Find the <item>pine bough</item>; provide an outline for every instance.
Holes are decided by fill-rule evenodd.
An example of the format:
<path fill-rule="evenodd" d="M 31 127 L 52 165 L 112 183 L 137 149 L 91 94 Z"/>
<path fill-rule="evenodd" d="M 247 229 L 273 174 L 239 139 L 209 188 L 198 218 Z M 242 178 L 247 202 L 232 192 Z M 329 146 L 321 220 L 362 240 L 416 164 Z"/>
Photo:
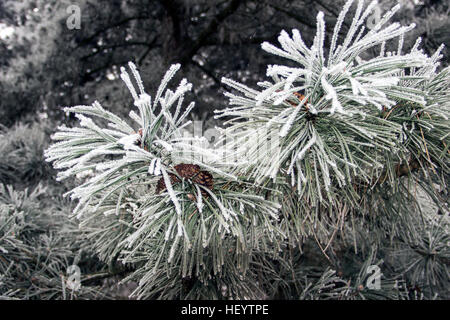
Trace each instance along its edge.
<path fill-rule="evenodd" d="M 58 179 L 77 177 L 83 182 L 67 194 L 79 203 L 73 212 L 101 259 L 113 263 L 118 259 L 137 267 L 127 279 L 140 280 L 134 295 L 140 298 L 261 298 L 274 296 L 274 268 L 286 268 L 293 260 L 291 251 L 312 237 L 328 260 L 333 241 L 348 241 L 358 250 L 369 237 L 360 235 L 375 225 L 382 225 L 374 236 L 380 245 L 387 238 L 400 238 L 405 245 L 413 242 L 396 223 L 412 225 L 411 211 L 421 214 L 408 183 L 412 181 L 423 186 L 441 210 L 447 210 L 439 192 L 431 187 L 435 181 L 445 188 L 448 175 L 449 136 L 448 129 L 450 68 L 437 72 L 441 48 L 431 58 L 419 49 L 420 38 L 409 53 L 403 53 L 404 34 L 415 27 L 387 23 L 399 7 L 393 7 L 369 32 L 365 31 L 365 21 L 376 5 L 375 0 L 364 10 L 364 1 L 358 1 L 351 24 L 345 36 L 340 40 L 339 32 L 353 1 L 348 1 L 339 15 L 329 45 L 325 45 L 325 21 L 322 11 L 317 16 L 317 32 L 310 48 L 305 44 L 298 30 L 292 30 L 292 36 L 283 30 L 279 37 L 280 48 L 268 43 L 261 44 L 265 51 L 293 61 L 297 66 L 268 65 L 267 75 L 271 80 L 258 83 L 260 89 L 253 89 L 226 77 L 222 81 L 240 94 L 228 93 L 230 108 L 218 111 L 218 117 L 231 117 L 222 131 L 224 147 L 221 152 L 201 148 L 198 139 L 182 137 L 181 131 L 188 123 L 186 118 L 193 108 L 194 102 L 184 108 L 184 96 L 192 87 L 184 78 L 174 91 L 165 88 L 181 65 L 174 65 L 167 71 L 153 99 L 145 90 L 135 65 L 130 63 L 131 76 L 123 67 L 121 77 L 129 88 L 138 112 L 130 111 L 132 125 L 104 109 L 97 101 L 91 106 L 78 106 L 66 109 L 80 119 L 80 126 L 72 128 L 61 126 L 53 138 L 56 142 L 44 153 L 59 171 Z M 334 298 L 365 297 L 358 286 L 334 290 Z M 339 281 L 328 269 L 315 284 L 322 288 Z M 180 172 L 175 166 L 181 163 L 197 170 L 191 174 Z M 385 52 L 386 42 L 399 41 L 396 52 Z M 429 277 L 445 277 L 446 264 Z M 380 46 L 379 56 L 364 59 L 368 52 Z M 199 171 L 209 178 L 209 186 L 198 180 Z M 296 294 L 305 298 L 312 294 L 306 288 Z M 442 239 L 448 234 L 448 228 L 438 228 Z M 439 254 L 448 258 L 448 250 L 439 246 Z M 205 154 L 219 162 L 200 161 Z M 287 273 L 295 277 L 297 265 L 291 265 L 295 270 Z"/>

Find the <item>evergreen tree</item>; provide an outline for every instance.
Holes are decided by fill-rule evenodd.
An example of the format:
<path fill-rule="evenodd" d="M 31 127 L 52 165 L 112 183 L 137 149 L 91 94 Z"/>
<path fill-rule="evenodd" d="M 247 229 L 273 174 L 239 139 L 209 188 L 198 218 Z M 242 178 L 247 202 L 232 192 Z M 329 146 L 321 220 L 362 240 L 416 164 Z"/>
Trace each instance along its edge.
<path fill-rule="evenodd" d="M 377 4 L 374 0 L 366 9 L 363 1 L 358 1 L 353 19 L 343 38 L 340 29 L 352 4 L 351 0 L 343 7 L 333 31 L 329 50 L 325 50 L 325 24 L 322 12 L 317 15 L 317 32 L 311 48 L 305 44 L 298 30 L 292 30 L 292 36 L 283 30 L 278 38 L 281 48 L 268 43 L 261 44 L 265 51 L 290 60 L 286 65 L 269 65 L 267 71 L 270 81 L 259 82 L 257 90 L 229 79 L 222 80 L 238 93 L 228 93 L 230 108 L 218 112 L 218 116 L 227 118 L 220 149 L 203 148 L 201 139 L 183 137 L 182 130 L 190 123 L 185 120 L 195 104 L 184 107 L 184 96 L 192 87 L 184 78 L 174 91 L 166 87 L 181 65 L 172 65 L 164 76 L 156 93 L 151 97 L 145 90 L 135 64 L 129 63 L 131 74 L 122 67 L 121 76 L 130 91 L 138 111 L 130 111 L 131 124 L 103 108 L 98 102 L 66 109 L 80 120 L 80 127 L 61 126 L 53 138 L 56 142 L 46 151 L 46 157 L 59 171 L 59 180 L 77 176 L 84 181 L 67 193 L 77 204 L 73 214 L 97 256 L 114 270 L 120 261 L 133 271 L 122 281 L 135 280 L 139 283 L 132 296 L 142 299 L 248 299 L 278 298 L 285 299 L 386 299 L 448 298 L 449 227 L 447 187 L 450 137 L 448 133 L 450 68 L 437 71 L 442 48 L 430 57 L 419 49 L 420 39 L 408 53 L 403 53 L 404 34 L 415 27 L 388 23 L 398 6 L 387 12 L 371 30 L 366 31 L 365 22 Z M 372 270 L 383 270 L 379 287 L 367 280 Z M 420 197 L 428 197 L 436 211 L 424 210 Z M 397 40 L 396 52 L 385 52 L 386 44 Z M 374 57 L 370 55 L 371 49 L 380 47 L 380 53 Z"/>
<path fill-rule="evenodd" d="M 0 177 L 1 181 L 0 188 L 0 299 L 92 299 L 106 297 L 99 281 L 106 274 L 104 265 L 99 262 L 90 246 L 79 231 L 76 223 L 68 218 L 71 207 L 71 203 L 62 197 L 63 187 L 54 183 L 50 166 L 45 161 L 42 150 L 48 146 L 48 123 L 36 123 L 31 126 L 19 124 L 7 131 L 0 130 Z M 70 271 L 73 265 L 80 267 L 80 287 L 71 286 L 72 282 Z"/>

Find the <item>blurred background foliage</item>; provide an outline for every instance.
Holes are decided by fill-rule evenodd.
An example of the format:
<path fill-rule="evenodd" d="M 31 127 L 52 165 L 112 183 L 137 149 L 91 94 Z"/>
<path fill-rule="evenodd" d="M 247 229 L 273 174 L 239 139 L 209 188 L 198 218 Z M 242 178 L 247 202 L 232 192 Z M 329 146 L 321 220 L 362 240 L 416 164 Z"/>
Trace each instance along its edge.
<path fill-rule="evenodd" d="M 60 1 L 52 0 L 26 0 L 22 1 L 2 1 L 0 5 L 0 30 L 4 29 L 0 44 L 0 123 L 9 126 L 22 119 L 33 121 L 37 117 L 49 117 L 60 120 L 65 119 L 60 107 L 91 103 L 96 98 L 114 111 L 126 113 L 131 100 L 118 79 L 119 68 L 129 61 L 135 62 L 144 76 L 144 82 L 150 86 L 157 84 L 160 76 L 172 62 L 180 62 L 183 66 L 180 76 L 187 77 L 194 85 L 194 92 L 198 114 L 209 113 L 225 106 L 221 93 L 223 89 L 220 79 L 223 75 L 251 85 L 262 79 L 267 63 L 276 63 L 274 59 L 260 50 L 261 41 L 275 42 L 281 29 L 299 28 L 305 36 L 307 42 L 312 40 L 315 28 L 314 18 L 319 10 L 324 11 L 329 33 L 344 1 L 260 0 L 96 0 Z M 450 45 L 448 30 L 450 26 L 448 1 L 435 0 L 401 0 L 402 9 L 393 19 L 404 24 L 415 22 L 418 27 L 405 38 L 405 48 L 411 47 L 417 37 L 422 36 L 424 50 L 429 54 L 435 51 L 440 44 Z M 70 30 L 65 23 L 70 14 L 65 10 L 71 5 L 78 5 L 81 11 L 81 28 Z M 379 4 L 381 11 L 392 7 L 397 1 L 383 0 Z M 448 64 L 448 52 L 443 63 Z M 347 22 L 344 26 L 342 32 L 346 31 Z"/>
<path fill-rule="evenodd" d="M 61 1 L 53 0 L 5 0 L 0 3 L 0 298 L 38 299 L 103 298 L 107 297 L 120 298 L 126 296 L 116 284 L 127 272 L 127 268 L 103 265 L 89 249 L 89 243 L 68 218 L 73 205 L 62 196 L 76 181 L 56 182 L 53 170 L 44 160 L 43 151 L 49 144 L 49 137 L 60 123 L 70 124 L 74 120 L 62 111 L 63 107 L 100 101 L 105 108 L 122 116 L 128 114 L 133 102 L 118 76 L 122 65 L 132 60 L 138 66 L 148 91 L 154 92 L 161 76 L 171 63 L 180 62 L 183 66 L 178 77 L 187 77 L 195 86 L 191 98 L 197 102 L 193 118 L 211 118 L 214 109 L 220 109 L 226 106 L 220 79 L 225 76 L 253 86 L 264 77 L 266 65 L 276 63 L 277 59 L 264 53 L 259 46 L 264 41 L 275 42 L 280 30 L 299 29 L 307 42 L 311 43 L 315 30 L 315 15 L 322 10 L 330 33 L 344 1 L 318 0 L 94 0 Z M 279 294 L 267 298 L 371 298 L 360 294 L 358 274 L 364 271 L 367 254 L 344 249 L 339 257 L 346 257 L 354 270 L 354 275 L 329 270 L 319 251 L 306 241 L 304 252 L 286 252 L 291 265 L 279 265 L 271 289 Z M 394 292 L 387 290 L 382 298 L 434 298 L 437 290 L 448 296 L 448 246 L 439 247 L 439 243 L 448 243 L 448 238 L 436 242 L 432 232 L 447 225 L 437 224 L 428 228 L 413 231 L 423 233 L 422 242 L 412 244 L 406 231 L 402 241 L 393 246 L 388 244 L 377 252 L 385 257 L 385 277 L 400 275 L 410 282 Z M 450 47 L 450 29 L 449 2 L 442 0 L 401 0 L 402 8 L 393 19 L 404 24 L 414 22 L 418 25 L 405 40 L 404 48 L 410 48 L 417 37 L 422 36 L 424 51 L 431 55 L 442 42 Z M 82 270 L 82 290 L 75 293 L 66 288 L 67 267 L 76 263 Z M 70 30 L 65 22 L 70 14 L 66 10 L 72 4 L 81 8 L 81 28 Z M 382 0 L 379 5 L 383 9 L 391 7 L 398 1 Z M 443 67 L 449 64 L 448 51 L 444 51 Z M 440 259 L 438 263 L 430 269 L 428 259 Z M 376 254 L 372 252 L 369 260 L 376 264 Z M 346 20 L 342 33 L 349 28 Z"/>

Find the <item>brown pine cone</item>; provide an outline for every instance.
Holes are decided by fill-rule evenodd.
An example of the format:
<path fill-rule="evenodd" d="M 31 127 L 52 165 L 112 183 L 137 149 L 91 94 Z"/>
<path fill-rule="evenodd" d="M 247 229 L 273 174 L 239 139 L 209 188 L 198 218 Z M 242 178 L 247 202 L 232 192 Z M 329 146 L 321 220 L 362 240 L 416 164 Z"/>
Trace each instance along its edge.
<path fill-rule="evenodd" d="M 164 182 L 164 177 L 161 177 L 157 183 L 156 194 L 158 194 L 162 191 L 166 189 L 165 180 Z M 167 175 L 169 175 L 170 181 L 173 186 L 175 184 L 181 181 L 179 179 L 175 174 L 170 173 Z"/>
<path fill-rule="evenodd" d="M 193 182 L 208 188 L 211 190 L 213 189 L 213 176 L 209 172 L 205 171 L 200 171 L 200 167 L 198 165 L 190 164 L 178 164 L 173 168 L 177 171 L 178 175 L 186 179 L 192 179 Z M 166 189 L 166 185 L 162 176 L 157 183 L 156 192 L 158 194 L 162 191 Z M 172 185 L 180 182 L 180 180 L 175 174 L 169 173 L 170 180 Z M 207 191 L 201 190 L 202 196 L 208 196 Z"/>
<path fill-rule="evenodd" d="M 194 183 L 199 184 L 211 190 L 213 189 L 213 177 L 209 172 L 205 171 L 201 171 L 194 177 L 193 181 Z M 205 196 L 207 196 L 207 192 L 203 190 L 201 190 L 202 194 Z"/>
<path fill-rule="evenodd" d="M 177 172 L 181 177 L 185 178 L 190 179 L 196 175 L 200 172 L 200 168 L 198 165 L 190 164 L 179 164 L 174 167 Z"/>

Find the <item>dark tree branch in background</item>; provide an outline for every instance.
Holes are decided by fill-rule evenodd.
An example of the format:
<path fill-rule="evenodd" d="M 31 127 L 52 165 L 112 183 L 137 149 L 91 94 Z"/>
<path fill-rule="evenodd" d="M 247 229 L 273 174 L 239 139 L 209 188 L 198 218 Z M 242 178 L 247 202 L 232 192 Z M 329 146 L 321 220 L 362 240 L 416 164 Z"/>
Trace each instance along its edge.
<path fill-rule="evenodd" d="M 146 16 L 135 16 L 133 17 L 129 17 L 100 29 L 90 36 L 81 40 L 77 47 L 79 47 L 86 44 L 91 42 L 92 41 L 101 34 L 113 28 L 118 27 L 127 23 L 134 20 L 144 19 L 148 19 L 150 17 Z"/>
<path fill-rule="evenodd" d="M 159 0 L 160 3 L 164 9 L 165 9 L 171 20 L 173 29 L 172 31 L 172 35 L 174 39 L 177 46 L 184 40 L 188 38 L 187 32 L 186 28 L 182 28 L 182 22 L 184 17 L 183 16 L 185 9 L 184 3 L 177 0 Z"/>
<path fill-rule="evenodd" d="M 137 59 L 138 64 L 141 64 L 143 60 L 144 60 L 151 50 L 159 46 L 159 45 L 156 44 L 156 42 L 158 38 L 158 36 L 156 36 L 148 43 L 148 47 L 145 51 L 141 56 L 139 59 Z"/>
<path fill-rule="evenodd" d="M 177 62 L 183 64 L 190 63 L 193 57 L 201 47 L 205 45 L 209 37 L 216 33 L 220 24 L 228 17 L 234 13 L 245 0 L 230 0 L 227 6 L 216 15 L 212 19 L 208 25 L 202 30 L 196 39 L 191 39 L 187 34 L 186 30 L 182 31 L 183 36 L 178 40 L 183 40 L 183 43 L 178 42 L 174 53 L 171 58 L 171 62 Z M 173 5 L 181 5 L 175 0 L 170 1 L 161 1 L 168 13 L 171 17 L 174 29 L 173 31 L 179 30 L 178 35 L 174 35 L 174 37 L 179 37 L 179 33 L 181 30 L 181 19 L 178 15 L 184 10 L 179 8 L 175 9 Z"/>
<path fill-rule="evenodd" d="M 189 47 L 188 51 L 183 53 L 179 60 L 181 64 L 185 64 L 186 62 L 190 61 L 196 52 L 204 45 L 206 41 L 211 35 L 217 31 L 218 27 L 225 19 L 236 11 L 240 5 L 245 0 L 231 0 L 227 6 L 213 18 L 209 25 L 203 30 L 199 36 Z"/>
<path fill-rule="evenodd" d="M 324 1 L 322 0 L 316 0 L 317 3 L 325 9 L 332 14 L 337 18 L 338 18 L 339 14 L 339 9 L 335 8 L 332 3 L 324 3 Z M 346 22 L 344 18 L 343 25 L 347 28 L 342 30 L 340 31 L 343 32 L 344 32 L 348 30 L 350 26 L 347 21 Z"/>
<path fill-rule="evenodd" d="M 215 75 L 213 71 L 210 70 L 203 66 L 193 59 L 192 58 L 191 62 L 194 66 L 198 67 L 198 68 L 212 79 L 213 79 L 215 83 L 221 87 L 223 87 L 223 85 L 219 78 Z"/>
<path fill-rule="evenodd" d="M 98 54 L 103 54 L 104 50 L 117 49 L 115 48 L 134 46 L 144 46 L 149 47 L 152 45 L 146 42 L 134 41 L 129 41 L 131 42 L 127 42 L 118 44 L 109 45 L 109 46 L 96 47 L 97 51 L 93 52 L 92 53 L 87 55 L 80 58 L 80 60 L 85 60 L 90 58 Z"/>
<path fill-rule="evenodd" d="M 325 4 L 322 0 L 316 0 L 317 3 L 329 12 L 333 14 L 336 17 L 340 16 L 339 15 L 339 10 L 337 10 L 329 3 Z"/>
<path fill-rule="evenodd" d="M 268 42 L 272 43 L 276 42 L 279 35 L 279 31 L 277 30 L 276 32 L 271 35 L 267 36 L 255 37 L 250 37 L 238 40 L 240 41 L 238 42 L 232 42 L 227 39 L 225 39 L 222 41 L 217 41 L 217 39 L 211 39 L 206 40 L 205 45 L 206 46 L 230 46 L 251 45 L 255 45 L 259 46 L 260 44 L 264 42 Z"/>
<path fill-rule="evenodd" d="M 309 18 L 306 18 L 306 15 L 298 13 L 296 13 L 273 4 L 269 4 L 269 6 L 270 6 L 278 11 L 282 12 L 288 16 L 307 26 L 311 28 L 316 28 L 316 21 Z M 309 16 L 315 18 L 313 15 L 307 15 Z"/>
<path fill-rule="evenodd" d="M 147 56 L 154 47 L 150 46 L 149 46 L 137 61 L 139 66 L 143 61 L 144 61 Z"/>

